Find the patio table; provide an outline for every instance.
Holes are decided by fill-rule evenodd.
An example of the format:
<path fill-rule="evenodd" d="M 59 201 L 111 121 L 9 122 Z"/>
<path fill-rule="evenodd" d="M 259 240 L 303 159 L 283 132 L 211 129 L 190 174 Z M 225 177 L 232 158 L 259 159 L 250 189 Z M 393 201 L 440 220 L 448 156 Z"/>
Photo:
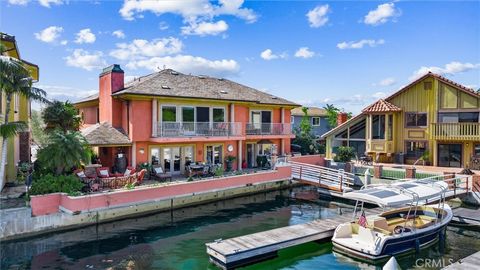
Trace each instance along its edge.
<path fill-rule="evenodd" d="M 198 176 L 202 174 L 204 169 L 204 165 L 190 165 L 190 168 L 192 172 L 192 176 Z"/>

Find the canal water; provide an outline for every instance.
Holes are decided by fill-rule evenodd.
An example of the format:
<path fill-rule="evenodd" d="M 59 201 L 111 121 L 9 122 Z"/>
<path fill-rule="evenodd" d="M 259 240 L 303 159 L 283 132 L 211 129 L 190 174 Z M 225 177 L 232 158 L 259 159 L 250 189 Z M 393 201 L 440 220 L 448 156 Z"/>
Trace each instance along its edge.
<path fill-rule="evenodd" d="M 288 190 L 276 191 L 248 196 L 136 218 L 130 219 L 22 240 L 0 243 L 1 269 L 196 269 L 218 269 L 210 263 L 206 254 L 205 243 L 220 238 L 224 239 L 290 225 L 302 223 L 315 219 L 330 218 L 340 214 L 351 215 L 353 207 L 348 204 L 325 200 L 304 200 L 312 194 L 309 187 Z M 381 267 L 356 261 L 332 251 L 332 242 L 318 243 L 314 242 L 280 251 L 277 258 L 250 266 L 244 269 L 381 269 Z M 436 245 L 419 253 L 398 259 L 402 269 L 437 269 L 480 250 L 480 232 L 448 227 L 445 245 Z M 435 264 L 431 263 L 431 259 L 435 259 Z"/>

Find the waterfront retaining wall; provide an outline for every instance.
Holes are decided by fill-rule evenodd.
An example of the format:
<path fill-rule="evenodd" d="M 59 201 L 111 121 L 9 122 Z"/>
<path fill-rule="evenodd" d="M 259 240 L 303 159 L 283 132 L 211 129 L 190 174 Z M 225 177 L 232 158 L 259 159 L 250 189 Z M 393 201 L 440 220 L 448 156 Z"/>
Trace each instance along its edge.
<path fill-rule="evenodd" d="M 291 166 L 277 167 L 277 170 L 225 178 L 218 178 L 173 184 L 166 186 L 139 188 L 85 196 L 71 197 L 65 194 L 54 194 L 32 197 L 31 204 L 38 216 L 31 216 L 29 208 L 12 209 L 0 212 L 1 223 L 0 240 L 10 240 L 44 233 L 81 227 L 161 211 L 166 211 L 197 204 L 271 190 L 287 188 L 291 186 Z M 56 211 L 53 211 L 56 200 L 59 201 Z M 45 205 L 36 207 L 35 204 L 49 202 Z"/>

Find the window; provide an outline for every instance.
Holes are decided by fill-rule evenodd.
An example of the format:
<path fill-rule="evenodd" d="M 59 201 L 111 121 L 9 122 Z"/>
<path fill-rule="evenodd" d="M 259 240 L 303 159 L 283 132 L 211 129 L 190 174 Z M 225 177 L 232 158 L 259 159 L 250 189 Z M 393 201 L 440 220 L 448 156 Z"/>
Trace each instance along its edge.
<path fill-rule="evenodd" d="M 389 115 L 388 118 L 389 122 L 388 120 L 387 135 L 387 140 L 391 141 L 393 138 L 393 115 Z"/>
<path fill-rule="evenodd" d="M 156 165 L 160 164 L 160 149 L 158 148 L 151 148 L 151 161 L 152 165 Z"/>
<path fill-rule="evenodd" d="M 193 107 L 182 107 L 182 121 L 185 122 L 194 122 L 195 120 L 195 108 Z"/>
<path fill-rule="evenodd" d="M 291 122 L 293 125 L 294 121 L 294 116 L 291 116 Z"/>
<path fill-rule="evenodd" d="M 225 112 L 224 108 L 213 108 L 213 122 L 225 122 Z"/>
<path fill-rule="evenodd" d="M 196 121 L 199 122 L 210 122 L 210 108 L 208 107 L 198 107 L 196 108 L 197 110 Z"/>
<path fill-rule="evenodd" d="M 406 113 L 406 127 L 423 127 L 427 126 L 427 113 Z"/>
<path fill-rule="evenodd" d="M 453 113 L 440 113 L 438 114 L 439 122 L 442 123 L 457 123 L 466 122 L 475 123 L 479 122 L 479 113 L 477 112 L 455 112 Z"/>
<path fill-rule="evenodd" d="M 222 163 L 223 147 L 222 145 L 210 145 L 206 147 L 206 159 L 207 163 L 212 164 L 220 164 Z"/>
<path fill-rule="evenodd" d="M 413 158 L 417 159 L 421 157 L 427 149 L 427 142 L 425 141 L 406 141 L 405 144 L 406 153 L 405 154 L 407 158 Z"/>
<path fill-rule="evenodd" d="M 176 122 L 176 107 L 174 106 L 163 106 L 162 109 L 162 121 L 165 122 Z"/>
<path fill-rule="evenodd" d="M 474 144 L 474 156 L 479 157 L 480 157 L 480 144 L 476 144 L 475 146 Z"/>
<path fill-rule="evenodd" d="M 372 139 L 385 139 L 385 115 L 373 115 L 372 118 Z"/>
<path fill-rule="evenodd" d="M 312 117 L 312 126 L 319 126 L 320 124 L 320 117 Z"/>

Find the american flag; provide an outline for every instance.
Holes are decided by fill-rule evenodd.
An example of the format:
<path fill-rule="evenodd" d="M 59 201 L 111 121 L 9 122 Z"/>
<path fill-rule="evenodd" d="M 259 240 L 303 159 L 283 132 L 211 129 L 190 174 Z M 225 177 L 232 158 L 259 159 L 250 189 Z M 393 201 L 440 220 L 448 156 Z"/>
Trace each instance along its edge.
<path fill-rule="evenodd" d="M 367 225 L 367 221 L 364 211 L 362 211 L 362 213 L 360 217 L 359 216 L 358 224 L 363 227 L 366 227 Z"/>

